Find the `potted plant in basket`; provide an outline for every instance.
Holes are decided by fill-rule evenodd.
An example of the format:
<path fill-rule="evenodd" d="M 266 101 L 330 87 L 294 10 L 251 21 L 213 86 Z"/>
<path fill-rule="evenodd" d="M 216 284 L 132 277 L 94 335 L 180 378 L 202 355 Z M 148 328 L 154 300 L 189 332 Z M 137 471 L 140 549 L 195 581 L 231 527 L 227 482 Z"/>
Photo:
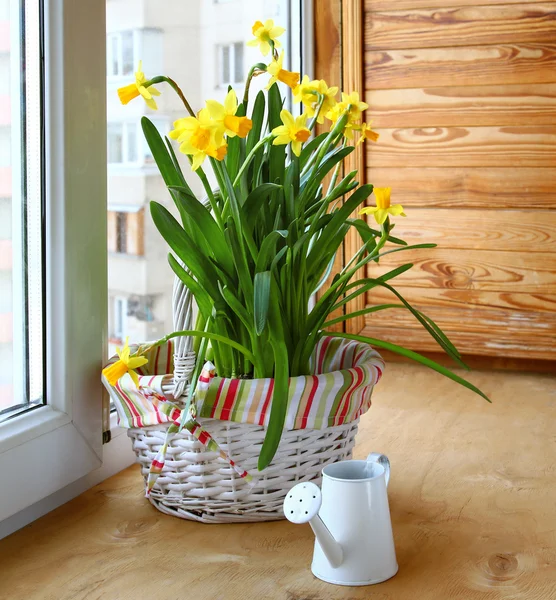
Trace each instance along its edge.
<path fill-rule="evenodd" d="M 232 518 L 277 518 L 284 493 L 295 479 L 318 477 L 322 463 L 349 455 L 359 416 L 370 406 L 370 392 L 382 373 L 383 363 L 372 347 L 385 348 L 422 363 L 485 397 L 481 391 L 448 369 L 416 353 L 378 339 L 345 333 L 326 334 L 327 327 L 362 314 L 395 308 L 408 309 L 457 365 L 465 366 L 456 348 L 432 320 L 414 308 L 393 288 L 390 281 L 413 266 L 408 263 L 379 277 L 355 278 L 363 266 L 395 252 L 436 246 L 432 244 L 409 245 L 392 235 L 392 217 L 405 216 L 401 206 L 390 202 L 390 189 L 358 184 L 356 171 L 342 175 L 343 160 L 360 144 L 379 138 L 362 119 L 366 106 L 355 92 L 338 94 L 338 89 L 285 69 L 278 39 L 284 30 L 270 21 L 253 25 L 254 41 L 271 60 L 256 64 L 249 72 L 241 99 L 231 87 L 223 104 L 210 100 L 196 113 L 176 83 L 166 75 L 147 79 L 139 66 L 135 82 L 118 91 L 124 104 L 140 95 L 155 110 L 156 84 L 168 83 L 182 100 L 187 115 L 176 121 L 168 139 L 163 139 L 148 118 L 142 118 L 143 132 L 171 196 L 179 219 L 159 203 L 151 202 L 152 219 L 170 248 L 169 263 L 178 279 L 177 312 L 188 308 L 191 294 L 199 310 L 193 327 L 188 312 L 183 329 L 130 350 L 127 344 L 103 371 L 105 382 L 117 404 L 121 418 L 140 435 L 155 425 L 155 438 L 138 440 L 150 498 L 157 494 L 159 508 L 187 517 L 208 520 Z M 391 290 L 400 301 L 333 318 L 332 314 L 352 299 L 379 286 Z M 363 245 L 315 301 L 314 296 L 329 279 L 337 252 L 351 227 L 361 235 Z M 177 393 L 167 380 L 172 371 L 171 342 L 175 337 L 189 340 L 177 361 L 188 355 L 187 389 Z M 207 195 L 204 201 L 196 197 L 182 172 L 173 146 L 187 156 Z M 167 455 L 176 435 L 188 440 L 197 453 L 203 445 L 202 461 L 175 448 L 171 453 L 176 469 L 169 468 Z M 285 108 L 281 91 L 291 89 L 300 114 L 296 117 Z M 254 77 L 268 77 L 267 91 L 250 97 L 250 85 Z M 305 450 L 284 439 L 305 434 L 318 436 L 306 442 Z M 249 486 L 247 470 L 258 457 L 259 477 Z M 214 174 L 218 189 L 212 189 L 203 167 L 208 163 Z M 351 215 L 372 213 L 376 225 Z M 228 469 L 214 485 L 214 472 Z M 314 136 L 317 122 L 328 130 Z M 160 368 L 161 347 L 169 357 Z M 215 419 L 227 428 L 218 434 Z M 365 206 L 374 194 L 375 206 Z"/>

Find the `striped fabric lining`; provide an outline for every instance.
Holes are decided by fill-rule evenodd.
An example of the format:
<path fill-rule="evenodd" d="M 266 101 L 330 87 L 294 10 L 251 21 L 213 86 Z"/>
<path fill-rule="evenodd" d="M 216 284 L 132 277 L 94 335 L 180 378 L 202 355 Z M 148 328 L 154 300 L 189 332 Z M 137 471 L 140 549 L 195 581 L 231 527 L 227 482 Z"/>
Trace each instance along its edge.
<path fill-rule="evenodd" d="M 320 429 L 350 422 L 361 416 L 370 407 L 372 387 L 379 381 L 384 369 L 384 361 L 376 351 L 368 345 L 351 340 L 327 336 L 320 340 L 311 359 L 313 375 L 296 377 L 290 379 L 285 429 L 290 430 L 309 428 Z M 146 356 L 150 362 L 138 370 L 140 387 L 136 388 L 130 376 L 125 374 L 114 388 L 104 380 L 117 409 L 120 427 L 142 427 L 175 421 L 178 408 L 163 396 L 162 385 L 170 380 L 173 369 L 173 345 L 171 341 L 166 345 L 151 350 Z M 207 363 L 204 368 L 195 395 L 196 416 L 268 426 L 273 392 L 273 379 L 240 380 L 215 377 L 213 364 Z M 116 355 L 109 364 L 118 359 Z M 137 347 L 131 347 L 132 354 Z"/>

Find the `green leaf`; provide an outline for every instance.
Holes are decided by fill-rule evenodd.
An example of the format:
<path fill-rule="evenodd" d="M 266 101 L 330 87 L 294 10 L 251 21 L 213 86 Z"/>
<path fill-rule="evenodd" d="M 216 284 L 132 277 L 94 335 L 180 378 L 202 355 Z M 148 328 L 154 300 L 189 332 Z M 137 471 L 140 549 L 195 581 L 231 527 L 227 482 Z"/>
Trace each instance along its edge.
<path fill-rule="evenodd" d="M 305 144 L 302 150 L 299 158 L 300 164 L 300 168 L 302 171 L 307 162 L 313 153 L 321 144 L 327 137 L 329 132 L 325 132 L 320 134 Z"/>
<path fill-rule="evenodd" d="M 282 326 L 282 317 L 278 298 L 279 294 L 276 283 L 273 277 L 272 281 L 269 308 L 269 320 L 270 342 L 273 350 L 275 362 L 274 385 L 270 417 L 268 426 L 258 462 L 258 469 L 262 470 L 270 464 L 278 448 L 284 425 L 287 412 L 289 379 L 288 354 L 288 349 L 284 339 L 284 334 Z"/>
<path fill-rule="evenodd" d="M 157 202 L 151 201 L 150 205 L 153 222 L 169 246 L 182 261 L 215 301 L 221 297 L 216 284 L 217 275 L 213 266 L 205 254 L 166 208 Z"/>
<path fill-rule="evenodd" d="M 271 281 L 271 272 L 269 271 L 255 273 L 254 284 L 254 316 L 255 328 L 257 335 L 261 335 L 266 325 L 268 313 Z"/>
<path fill-rule="evenodd" d="M 255 268 L 256 272 L 261 272 L 266 271 L 276 254 L 275 250 L 277 242 L 280 238 L 286 238 L 288 234 L 288 230 L 274 230 L 264 238 L 259 251 Z"/>
<path fill-rule="evenodd" d="M 206 320 L 211 316 L 213 304 L 208 293 L 204 289 L 184 268 L 176 259 L 173 255 L 169 253 L 167 258 L 172 269 L 194 296 L 200 311 L 205 319 Z"/>
<path fill-rule="evenodd" d="M 178 186 L 183 185 L 183 176 L 178 172 L 170 154 L 160 134 L 154 124 L 146 117 L 142 117 L 141 122 L 144 135 L 151 151 L 154 159 L 167 186 Z"/>
<path fill-rule="evenodd" d="M 248 156 L 258 141 L 260 141 L 265 109 L 265 96 L 262 90 L 257 93 L 251 117 L 252 121 L 252 128 L 247 137 L 246 149 L 246 153 Z M 263 152 L 264 148 L 261 148 L 261 152 Z"/>
<path fill-rule="evenodd" d="M 284 178 L 286 155 L 286 145 L 277 146 L 271 145 L 268 152 L 269 160 L 269 181 L 273 183 L 283 182 Z M 268 90 L 268 115 L 269 133 L 276 127 L 281 125 L 280 113 L 283 106 L 283 101 L 277 84 L 275 84 Z"/>
<path fill-rule="evenodd" d="M 415 352 L 385 341 L 365 336 L 334 332 L 335 336 L 371 344 L 371 345 L 383 348 L 411 359 L 432 369 L 461 385 L 474 392 L 489 402 L 492 402 L 482 391 L 472 384 L 441 365 L 430 359 Z"/>
<path fill-rule="evenodd" d="M 177 195 L 185 210 L 188 214 L 195 225 L 196 231 L 200 231 L 204 238 L 206 243 L 205 249 L 212 255 L 220 265 L 229 275 L 233 277 L 235 272 L 235 268 L 233 258 L 223 233 L 208 209 L 203 206 L 195 197 L 188 193 L 187 189 L 182 187 L 172 186 L 169 188 Z"/>
<path fill-rule="evenodd" d="M 247 198 L 241 208 L 241 212 L 244 223 L 249 230 L 253 231 L 257 218 L 262 208 L 268 210 L 268 205 L 265 201 L 272 193 L 280 188 L 280 186 L 272 183 L 264 183 L 254 189 Z"/>

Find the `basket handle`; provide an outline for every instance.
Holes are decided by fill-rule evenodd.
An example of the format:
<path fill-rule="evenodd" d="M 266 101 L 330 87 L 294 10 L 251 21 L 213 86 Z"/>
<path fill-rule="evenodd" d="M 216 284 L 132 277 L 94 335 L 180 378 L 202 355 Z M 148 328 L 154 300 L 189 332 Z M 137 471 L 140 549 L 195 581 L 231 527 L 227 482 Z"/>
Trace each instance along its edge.
<path fill-rule="evenodd" d="M 195 366 L 195 353 L 192 349 L 193 341 L 193 337 L 183 336 L 175 338 L 174 353 L 173 395 L 175 400 L 188 393 L 188 385 Z M 173 325 L 174 331 L 191 329 L 193 309 L 192 296 L 191 292 L 180 279 L 176 276 L 174 280 L 172 301 L 173 313 Z"/>

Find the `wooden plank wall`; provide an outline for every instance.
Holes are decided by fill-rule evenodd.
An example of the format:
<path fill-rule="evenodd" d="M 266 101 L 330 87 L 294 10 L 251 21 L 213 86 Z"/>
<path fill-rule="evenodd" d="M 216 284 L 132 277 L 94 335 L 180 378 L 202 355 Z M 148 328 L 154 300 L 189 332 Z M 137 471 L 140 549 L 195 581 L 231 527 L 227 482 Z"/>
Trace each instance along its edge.
<path fill-rule="evenodd" d="M 367 146 L 367 180 L 377 186 L 392 186 L 392 201 L 403 204 L 409 217 L 396 219 L 396 234 L 410 242 L 435 241 L 441 248 L 394 254 L 368 269 L 370 277 L 406 262 L 415 262 L 415 267 L 398 280 L 397 289 L 440 324 L 465 354 L 555 360 L 556 352 L 556 2 L 474 0 L 365 0 L 365 89 L 372 124 L 380 133 L 379 143 Z M 433 351 L 436 345 L 402 310 L 367 318 L 364 332 L 423 351 Z M 368 305 L 392 300 L 390 292 L 372 292 L 367 299 Z"/>

